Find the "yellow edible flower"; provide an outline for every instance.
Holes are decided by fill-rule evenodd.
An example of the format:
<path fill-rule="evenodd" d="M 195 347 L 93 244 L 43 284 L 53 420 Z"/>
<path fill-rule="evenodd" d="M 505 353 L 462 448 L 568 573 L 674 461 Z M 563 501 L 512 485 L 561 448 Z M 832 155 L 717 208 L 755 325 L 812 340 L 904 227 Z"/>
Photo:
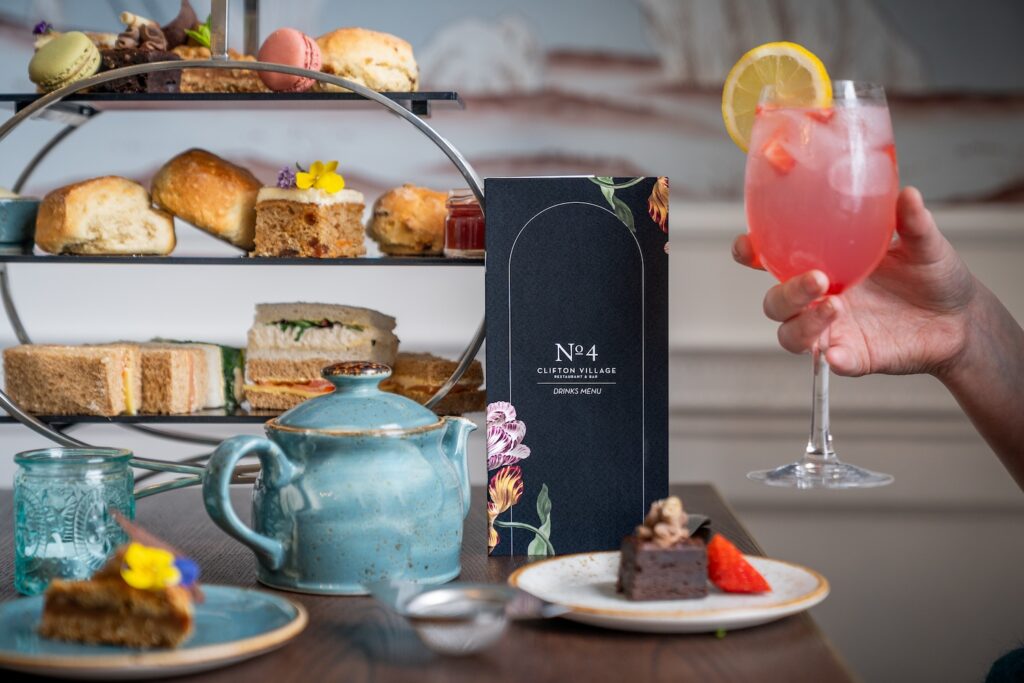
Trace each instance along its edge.
<path fill-rule="evenodd" d="M 172 553 L 164 549 L 147 546 L 133 542 L 127 548 L 124 555 L 124 564 L 121 569 L 121 575 L 124 581 L 134 588 L 145 590 L 155 590 L 177 585 L 182 581 L 180 572 L 174 563 L 175 557 Z"/>
<path fill-rule="evenodd" d="M 331 194 L 337 193 L 345 187 L 344 177 L 337 173 L 338 161 L 330 161 L 325 164 L 319 160 L 312 163 L 308 172 L 302 171 L 296 173 L 296 186 L 300 189 L 308 189 L 312 188 L 319 189 Z"/>

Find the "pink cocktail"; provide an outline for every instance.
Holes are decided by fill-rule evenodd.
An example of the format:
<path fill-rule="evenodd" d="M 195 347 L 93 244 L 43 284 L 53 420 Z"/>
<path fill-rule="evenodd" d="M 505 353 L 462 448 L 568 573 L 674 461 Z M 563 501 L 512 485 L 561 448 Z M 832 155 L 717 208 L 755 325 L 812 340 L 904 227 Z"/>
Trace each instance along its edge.
<path fill-rule="evenodd" d="M 765 268 L 782 281 L 816 268 L 825 272 L 831 284 L 829 294 L 837 294 L 861 281 L 875 269 L 888 248 L 895 226 L 898 174 L 892 129 L 887 108 L 884 103 L 847 106 L 840 100 L 830 109 L 787 108 L 783 106 L 761 105 L 753 126 L 745 180 L 746 209 L 750 238 Z"/>
<path fill-rule="evenodd" d="M 814 270 L 824 271 L 830 282 L 829 294 L 840 294 L 869 276 L 885 256 L 894 232 L 899 179 L 893 133 L 883 88 L 875 85 L 845 81 L 834 81 L 832 106 L 818 110 L 787 105 L 785 93 L 777 93 L 771 85 L 763 90 L 751 133 L 745 180 L 745 198 L 749 233 L 753 247 L 765 268 L 781 281 Z M 749 477 L 772 485 L 805 488 L 854 488 L 880 486 L 893 482 L 893 477 L 841 462 L 833 449 L 829 423 L 828 396 L 829 365 L 825 357 L 828 346 L 828 333 L 813 349 L 813 385 L 811 434 L 803 457 L 796 462 L 772 469 L 749 473 Z"/>

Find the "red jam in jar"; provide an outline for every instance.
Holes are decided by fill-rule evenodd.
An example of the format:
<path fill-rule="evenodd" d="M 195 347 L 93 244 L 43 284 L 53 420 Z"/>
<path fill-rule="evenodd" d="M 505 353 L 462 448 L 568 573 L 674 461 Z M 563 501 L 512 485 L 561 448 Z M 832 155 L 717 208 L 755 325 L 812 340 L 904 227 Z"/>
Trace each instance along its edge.
<path fill-rule="evenodd" d="M 459 189 L 449 191 L 446 204 L 447 212 L 445 227 L 445 256 L 453 258 L 483 258 L 485 251 L 485 222 L 482 210 L 476 197 L 470 189 Z"/>

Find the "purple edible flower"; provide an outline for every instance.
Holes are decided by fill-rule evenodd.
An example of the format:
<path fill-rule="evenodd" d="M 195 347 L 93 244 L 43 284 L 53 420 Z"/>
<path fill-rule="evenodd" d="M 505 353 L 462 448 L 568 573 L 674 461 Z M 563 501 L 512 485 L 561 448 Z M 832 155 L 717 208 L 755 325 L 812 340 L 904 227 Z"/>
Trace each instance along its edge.
<path fill-rule="evenodd" d="M 296 173 L 288 166 L 284 166 L 279 172 L 277 178 L 277 187 L 284 189 L 291 189 L 296 187 Z"/>
<path fill-rule="evenodd" d="M 53 30 L 53 25 L 46 21 L 39 21 L 34 27 L 32 31 L 33 35 L 41 35 L 49 33 Z"/>
<path fill-rule="evenodd" d="M 199 575 L 199 567 L 195 562 L 187 558 L 181 557 L 177 557 L 174 561 L 174 565 L 178 570 L 181 576 L 180 585 L 187 588 L 195 584 Z"/>

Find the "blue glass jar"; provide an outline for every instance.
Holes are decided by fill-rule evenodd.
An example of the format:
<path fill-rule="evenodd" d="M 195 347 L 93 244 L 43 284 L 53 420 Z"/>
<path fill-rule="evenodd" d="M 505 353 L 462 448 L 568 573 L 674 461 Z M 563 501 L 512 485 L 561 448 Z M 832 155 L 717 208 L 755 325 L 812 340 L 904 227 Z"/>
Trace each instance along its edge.
<path fill-rule="evenodd" d="M 96 448 L 50 448 L 19 453 L 14 457 L 18 468 L 14 483 L 15 537 L 15 589 L 22 594 L 31 595 L 42 593 L 54 578 L 85 579 L 104 564 L 115 548 L 129 539 L 107 510 L 112 507 L 129 519 L 134 519 L 133 473 L 130 466 L 131 450 Z"/>

